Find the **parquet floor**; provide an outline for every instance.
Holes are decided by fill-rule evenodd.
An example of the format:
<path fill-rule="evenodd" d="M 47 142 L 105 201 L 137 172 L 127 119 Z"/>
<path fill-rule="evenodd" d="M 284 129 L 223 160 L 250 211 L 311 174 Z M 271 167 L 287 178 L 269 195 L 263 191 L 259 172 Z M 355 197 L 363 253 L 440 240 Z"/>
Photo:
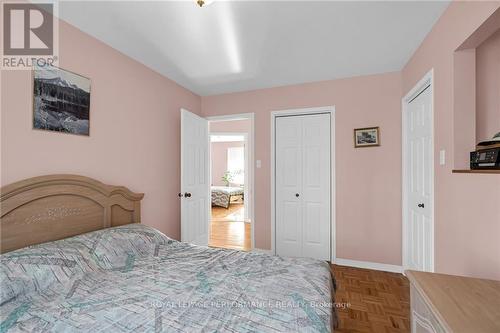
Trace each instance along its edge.
<path fill-rule="evenodd" d="M 331 265 L 337 282 L 336 302 L 350 304 L 344 309 L 338 308 L 340 324 L 336 332 L 341 333 L 375 332 L 394 333 L 410 332 L 410 306 L 409 281 L 401 274 L 354 268 L 345 266 Z"/>

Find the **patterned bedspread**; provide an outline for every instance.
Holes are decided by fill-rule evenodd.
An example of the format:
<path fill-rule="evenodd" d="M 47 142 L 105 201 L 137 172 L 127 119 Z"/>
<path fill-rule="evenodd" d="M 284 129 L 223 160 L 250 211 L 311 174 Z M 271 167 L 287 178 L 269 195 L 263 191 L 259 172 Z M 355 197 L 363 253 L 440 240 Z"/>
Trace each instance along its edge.
<path fill-rule="evenodd" d="M 137 224 L 108 229 L 31 247 L 1 255 L 0 332 L 50 331 L 55 332 L 206 332 L 329 332 L 337 320 L 332 308 L 332 282 L 328 265 L 317 260 L 283 258 L 269 255 L 201 247 L 172 240 L 152 228 Z"/>
<path fill-rule="evenodd" d="M 212 205 L 219 206 L 226 208 L 229 208 L 231 197 L 245 194 L 244 193 L 244 189 L 240 187 L 220 186 L 211 186 L 211 195 Z"/>

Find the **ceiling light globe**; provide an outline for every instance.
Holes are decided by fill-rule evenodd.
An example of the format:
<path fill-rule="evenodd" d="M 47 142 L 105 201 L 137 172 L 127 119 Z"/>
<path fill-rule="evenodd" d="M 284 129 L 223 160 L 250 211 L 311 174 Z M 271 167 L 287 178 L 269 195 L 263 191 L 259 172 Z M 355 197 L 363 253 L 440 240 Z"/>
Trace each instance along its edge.
<path fill-rule="evenodd" d="M 205 7 L 211 4 L 215 0 L 196 0 L 196 4 L 197 3 L 199 7 Z"/>

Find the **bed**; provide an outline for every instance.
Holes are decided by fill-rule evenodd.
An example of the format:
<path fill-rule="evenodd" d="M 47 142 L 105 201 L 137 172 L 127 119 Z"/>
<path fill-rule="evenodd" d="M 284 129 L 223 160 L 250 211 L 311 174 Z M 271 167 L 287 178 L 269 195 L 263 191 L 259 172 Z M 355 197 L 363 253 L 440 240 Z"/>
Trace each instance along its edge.
<path fill-rule="evenodd" d="M 34 178 L 2 188 L 1 201 L 2 250 L 0 272 L 2 287 L 0 291 L 0 332 L 34 331 L 141 332 L 330 332 L 338 321 L 333 303 L 334 283 L 327 263 L 310 259 L 285 258 L 257 253 L 202 247 L 173 240 L 153 228 L 140 224 L 140 201 L 143 195 L 134 193 L 123 187 L 109 186 L 81 176 L 55 175 Z"/>
<path fill-rule="evenodd" d="M 244 193 L 244 189 L 242 187 L 220 186 L 211 186 L 211 198 L 213 206 L 218 206 L 223 207 L 227 209 L 229 206 L 233 197 L 239 196 L 243 197 Z"/>

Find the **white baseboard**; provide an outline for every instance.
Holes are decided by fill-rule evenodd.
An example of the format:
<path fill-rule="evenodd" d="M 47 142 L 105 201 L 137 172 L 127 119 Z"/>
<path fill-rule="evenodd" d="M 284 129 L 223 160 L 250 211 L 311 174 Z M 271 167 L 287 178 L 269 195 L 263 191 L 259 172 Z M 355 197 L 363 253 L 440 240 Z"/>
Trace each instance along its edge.
<path fill-rule="evenodd" d="M 402 266 L 372 262 L 353 260 L 348 259 L 336 258 L 335 263 L 339 265 L 346 266 L 361 268 L 376 270 L 383 271 L 398 273 L 403 273 L 403 269 Z"/>
<path fill-rule="evenodd" d="M 252 252 L 263 253 L 272 255 L 274 254 L 272 250 L 264 249 L 257 248 L 253 248 L 252 251 Z"/>

